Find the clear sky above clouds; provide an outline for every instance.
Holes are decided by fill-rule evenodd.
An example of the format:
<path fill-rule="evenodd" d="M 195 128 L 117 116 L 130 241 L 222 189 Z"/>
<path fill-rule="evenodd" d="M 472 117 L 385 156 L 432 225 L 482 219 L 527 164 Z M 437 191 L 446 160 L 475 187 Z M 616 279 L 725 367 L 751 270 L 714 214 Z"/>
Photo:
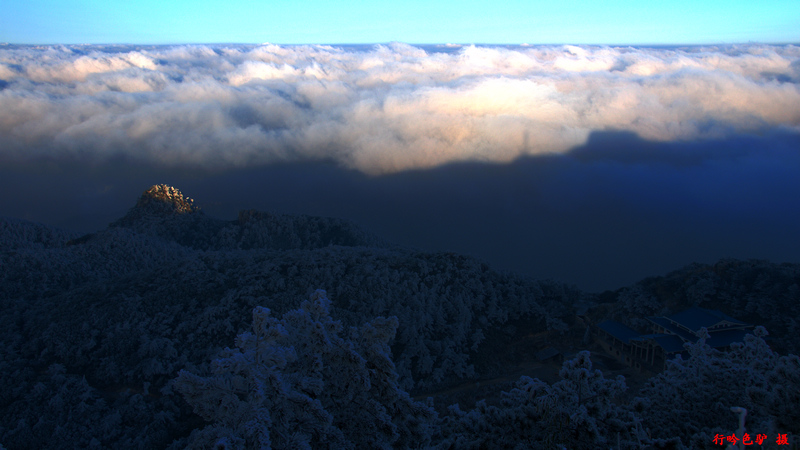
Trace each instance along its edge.
<path fill-rule="evenodd" d="M 316 0 L 312 1 L 196 0 L 157 1 L 151 0 L 3 0 L 0 18 L 0 42 L 23 44 L 126 43 L 155 44 L 190 43 L 374 43 L 396 41 L 412 43 L 461 43 L 688 44 L 761 42 L 766 43 L 800 43 L 800 0 L 695 0 L 637 1 L 551 0 L 490 2 L 469 0 L 449 1 L 344 1 Z"/>

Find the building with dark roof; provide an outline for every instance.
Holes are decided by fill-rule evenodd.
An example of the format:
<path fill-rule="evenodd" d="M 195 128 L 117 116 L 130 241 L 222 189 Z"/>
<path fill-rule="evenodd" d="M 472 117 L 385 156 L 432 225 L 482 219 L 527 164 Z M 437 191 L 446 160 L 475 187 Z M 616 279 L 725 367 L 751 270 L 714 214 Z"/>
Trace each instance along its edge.
<path fill-rule="evenodd" d="M 719 311 L 697 307 L 692 307 L 666 317 L 647 317 L 652 326 L 652 334 L 641 334 L 619 322 L 610 320 L 597 325 L 599 342 L 608 352 L 623 362 L 636 368 L 657 371 L 664 367 L 665 362 L 678 354 L 686 354 L 683 344 L 698 341 L 702 335 L 702 329 L 706 329 L 708 336 L 705 343 L 714 348 L 725 351 L 733 342 L 741 342 L 753 325 L 735 319 Z"/>

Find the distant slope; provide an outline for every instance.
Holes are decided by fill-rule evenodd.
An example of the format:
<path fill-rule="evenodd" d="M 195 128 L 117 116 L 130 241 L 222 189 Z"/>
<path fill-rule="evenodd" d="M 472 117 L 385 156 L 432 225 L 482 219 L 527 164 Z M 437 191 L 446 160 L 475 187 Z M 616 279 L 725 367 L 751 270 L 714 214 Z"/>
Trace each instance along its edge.
<path fill-rule="evenodd" d="M 186 404 L 171 395 L 168 383 L 183 368 L 204 370 L 220 345 L 230 345 L 237 334 L 248 328 L 254 306 L 267 306 L 278 314 L 292 309 L 315 288 L 327 289 L 337 318 L 352 327 L 380 315 L 399 317 L 400 325 L 392 350 L 401 384 L 407 389 L 434 389 L 478 376 L 471 358 L 479 352 L 487 330 L 522 317 L 538 330 L 565 330 L 573 315 L 570 306 L 583 293 L 558 283 L 540 282 L 496 271 L 476 259 L 449 253 L 427 253 L 391 247 L 347 221 L 244 211 L 234 223 L 209 218 L 172 187 L 153 186 L 126 216 L 99 232 L 81 238 L 40 225 L 12 220 L 2 222 L 0 289 L 0 344 L 7 350 L 0 361 L 2 404 L 10 405 L 2 415 L 3 442 L 31 442 L 35 418 L 68 379 L 76 395 L 91 399 L 98 415 L 111 414 L 136 396 L 148 413 L 127 419 L 133 428 L 127 431 L 115 425 L 110 441 L 119 442 L 153 429 L 150 445 L 161 447 L 170 424 L 154 416 L 156 411 L 171 411 L 173 419 L 187 426 Z M 42 419 L 52 433 L 74 411 L 66 404 Z"/>
<path fill-rule="evenodd" d="M 43 249 L 63 246 L 68 240 L 77 238 L 78 234 L 73 232 L 67 231 L 41 224 L 12 218 L 0 217 L 0 248 L 6 250 L 29 249 Z"/>

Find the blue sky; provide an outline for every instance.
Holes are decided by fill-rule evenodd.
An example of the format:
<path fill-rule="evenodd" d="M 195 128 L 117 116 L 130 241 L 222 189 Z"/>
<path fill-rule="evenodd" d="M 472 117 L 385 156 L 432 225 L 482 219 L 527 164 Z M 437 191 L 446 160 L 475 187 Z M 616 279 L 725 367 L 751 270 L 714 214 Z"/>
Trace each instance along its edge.
<path fill-rule="evenodd" d="M 23 44 L 129 43 L 146 44 L 209 43 L 377 43 L 394 41 L 420 43 L 643 44 L 704 44 L 758 42 L 765 43 L 800 43 L 800 0 L 672 0 L 654 2 L 621 0 L 599 2 L 595 0 L 481 2 L 468 0 L 431 2 L 413 0 L 402 2 L 379 0 L 366 2 L 340 1 L 273 1 L 233 0 L 224 2 L 209 0 L 178 1 L 40 0 L 4 0 L 0 24 L 0 42 Z"/>

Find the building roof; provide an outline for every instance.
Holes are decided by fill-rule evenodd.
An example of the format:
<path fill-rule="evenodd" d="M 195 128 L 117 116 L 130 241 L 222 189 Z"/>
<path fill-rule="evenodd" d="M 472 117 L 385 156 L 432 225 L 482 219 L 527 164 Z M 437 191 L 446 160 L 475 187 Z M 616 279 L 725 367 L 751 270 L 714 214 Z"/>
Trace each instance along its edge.
<path fill-rule="evenodd" d="M 697 307 L 692 307 L 667 317 L 647 317 L 648 320 L 664 329 L 666 333 L 640 335 L 635 331 L 620 322 L 608 320 L 597 325 L 607 333 L 626 344 L 636 341 L 640 342 L 651 341 L 662 348 L 665 353 L 675 353 L 684 351 L 684 342 L 696 342 L 699 338 L 699 330 L 705 327 L 710 333 L 705 343 L 714 348 L 721 348 L 726 347 L 735 342 L 742 342 L 747 332 L 745 328 L 749 328 L 753 326 L 737 320 L 719 311 Z M 710 329 L 716 325 L 732 326 L 736 328 Z"/>
<path fill-rule="evenodd" d="M 680 352 L 684 350 L 684 341 L 677 336 L 673 335 L 658 335 L 653 338 L 659 346 L 661 346 L 665 353 L 675 353 Z"/>
<path fill-rule="evenodd" d="M 680 337 L 684 340 L 695 341 L 699 338 L 695 334 L 677 326 L 674 322 L 667 318 L 663 317 L 648 317 L 647 319 L 656 324 L 660 326 L 670 332 Z"/>
<path fill-rule="evenodd" d="M 598 324 L 598 327 L 622 342 L 628 344 L 630 340 L 639 336 L 640 334 L 625 325 L 619 322 L 611 320 L 608 320 Z"/>
<path fill-rule="evenodd" d="M 727 322 L 733 325 L 748 325 L 745 323 L 737 320 L 717 310 L 713 310 L 694 306 L 682 311 L 675 313 L 667 318 L 697 333 L 703 327 L 708 329 L 723 322 Z"/>
<path fill-rule="evenodd" d="M 684 350 L 683 346 L 685 341 L 676 335 L 658 333 L 660 334 L 653 334 L 641 335 L 634 339 L 638 341 L 645 341 L 649 340 L 654 341 L 656 345 L 660 346 L 666 353 L 671 353 L 680 352 Z"/>

